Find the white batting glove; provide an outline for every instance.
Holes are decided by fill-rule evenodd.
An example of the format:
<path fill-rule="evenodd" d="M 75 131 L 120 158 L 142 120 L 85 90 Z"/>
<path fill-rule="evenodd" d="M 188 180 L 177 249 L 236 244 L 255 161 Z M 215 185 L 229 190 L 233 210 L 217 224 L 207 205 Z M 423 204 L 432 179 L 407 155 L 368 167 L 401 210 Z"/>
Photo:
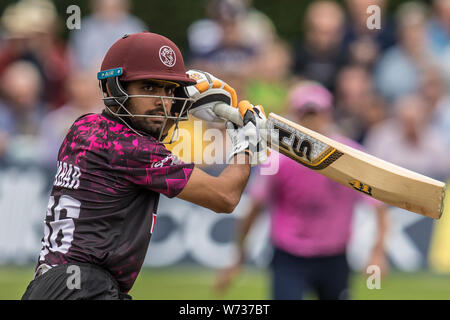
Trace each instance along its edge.
<path fill-rule="evenodd" d="M 230 157 L 231 159 L 237 152 L 235 151 L 243 152 L 247 147 L 250 158 L 250 164 L 253 166 L 260 164 L 266 161 L 270 152 L 268 151 L 267 144 L 263 136 L 267 133 L 265 127 L 266 118 L 263 107 L 259 105 L 255 107 L 249 102 L 244 100 L 239 103 L 238 108 L 243 120 L 243 127 L 238 129 L 236 125 L 232 124 L 231 122 L 227 122 L 227 131 L 232 139 L 233 144 L 233 138 L 236 140 L 233 145 L 233 152 L 231 152 Z M 231 130 L 233 125 L 234 131 Z"/>
<path fill-rule="evenodd" d="M 266 162 L 270 153 L 270 152 L 267 146 L 266 139 L 267 138 L 266 121 L 267 119 L 262 106 L 260 105 L 254 106 L 250 103 L 252 112 L 253 112 L 255 121 L 255 126 L 251 129 L 255 131 L 256 135 L 255 135 L 257 143 L 255 152 L 253 152 L 252 161 L 252 165 L 260 164 Z M 247 132 L 248 135 L 250 132 Z"/>
<path fill-rule="evenodd" d="M 188 97 L 194 100 L 193 104 L 188 113 L 198 118 L 206 121 L 215 122 L 222 122 L 223 120 L 217 116 L 213 110 L 215 104 L 220 103 L 225 103 L 233 107 L 237 107 L 237 96 L 235 90 L 225 82 L 217 78 L 210 73 L 198 70 L 190 70 L 185 73 L 192 79 L 197 81 L 197 84 L 185 87 L 183 94 Z"/>
<path fill-rule="evenodd" d="M 250 164 L 252 164 L 253 154 L 256 150 L 256 138 L 253 136 L 249 136 L 245 133 L 248 129 L 251 124 L 247 124 L 247 126 L 240 127 L 228 120 L 226 123 L 227 132 L 230 138 L 231 142 L 231 151 L 228 156 L 228 163 L 235 163 L 234 158 L 237 155 L 242 155 L 249 154 Z M 238 158 L 236 163 L 244 163 L 242 158 Z"/>
<path fill-rule="evenodd" d="M 253 106 L 253 110 L 255 114 L 256 123 L 257 139 L 257 148 L 256 152 L 253 156 L 257 164 L 260 164 L 266 162 L 270 154 L 270 150 L 268 149 L 266 139 L 267 141 L 268 134 L 267 130 L 266 125 L 267 118 L 261 105 Z"/>

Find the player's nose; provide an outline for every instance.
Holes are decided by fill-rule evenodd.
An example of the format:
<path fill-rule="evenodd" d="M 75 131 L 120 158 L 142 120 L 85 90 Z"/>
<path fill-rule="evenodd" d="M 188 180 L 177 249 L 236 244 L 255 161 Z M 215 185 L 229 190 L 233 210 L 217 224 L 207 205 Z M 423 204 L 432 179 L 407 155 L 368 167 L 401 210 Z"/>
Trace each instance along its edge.
<path fill-rule="evenodd" d="M 173 102 L 173 100 L 171 97 L 167 97 L 167 94 L 165 89 L 163 88 L 158 88 L 158 91 L 154 94 L 160 97 L 156 99 L 155 104 L 158 106 L 165 106 L 166 108 L 170 108 Z"/>

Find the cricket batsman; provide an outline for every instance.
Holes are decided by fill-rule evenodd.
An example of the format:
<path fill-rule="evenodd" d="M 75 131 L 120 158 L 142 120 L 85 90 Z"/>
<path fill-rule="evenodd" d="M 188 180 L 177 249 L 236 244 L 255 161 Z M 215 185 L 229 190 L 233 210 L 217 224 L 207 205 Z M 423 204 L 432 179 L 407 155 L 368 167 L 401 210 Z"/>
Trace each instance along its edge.
<path fill-rule="evenodd" d="M 124 36 L 111 46 L 104 58 L 98 76 L 105 106 L 101 114 L 86 114 L 77 119 L 69 130 L 59 150 L 56 173 L 45 217 L 41 251 L 37 262 L 34 279 L 30 283 L 21 299 L 131 299 L 129 293 L 141 269 L 155 224 L 160 193 L 170 198 L 177 197 L 220 213 L 231 213 L 238 203 L 248 180 L 251 167 L 265 160 L 267 146 L 255 135 L 248 132 L 257 132 L 260 121 L 266 119 L 261 106 L 255 107 L 246 101 L 237 102 L 235 91 L 227 84 L 208 73 L 200 71 L 186 71 L 181 52 L 175 44 L 164 36 L 148 32 L 143 32 Z M 238 108 L 244 120 L 244 127 L 238 127 L 229 122 L 225 123 L 233 146 L 228 158 L 229 164 L 218 177 L 208 175 L 192 163 L 183 163 L 162 144 L 172 126 L 177 130 L 179 121 L 186 120 L 189 112 L 204 120 L 216 120 L 212 107 L 220 101 Z"/>

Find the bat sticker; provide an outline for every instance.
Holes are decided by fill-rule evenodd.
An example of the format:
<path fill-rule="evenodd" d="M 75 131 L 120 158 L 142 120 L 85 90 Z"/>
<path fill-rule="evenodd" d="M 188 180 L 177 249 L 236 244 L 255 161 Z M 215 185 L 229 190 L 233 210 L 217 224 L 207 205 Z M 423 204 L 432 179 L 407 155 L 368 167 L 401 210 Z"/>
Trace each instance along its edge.
<path fill-rule="evenodd" d="M 322 170 L 338 159 L 343 153 L 295 129 L 283 123 L 269 118 L 269 127 L 271 130 L 271 145 L 276 144 L 278 147 L 280 152 L 307 167 L 314 170 Z"/>
<path fill-rule="evenodd" d="M 357 180 L 350 180 L 349 183 L 355 190 L 362 192 L 370 196 L 372 196 L 372 188 L 368 185 L 361 182 Z"/>

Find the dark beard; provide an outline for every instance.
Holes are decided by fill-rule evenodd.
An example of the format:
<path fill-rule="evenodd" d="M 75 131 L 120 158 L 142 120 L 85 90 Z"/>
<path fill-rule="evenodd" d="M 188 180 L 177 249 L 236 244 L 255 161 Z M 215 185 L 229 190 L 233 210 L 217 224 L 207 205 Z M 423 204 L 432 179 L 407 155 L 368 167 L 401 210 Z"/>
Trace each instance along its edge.
<path fill-rule="evenodd" d="M 161 130 L 152 128 L 141 124 L 140 120 L 145 120 L 145 118 L 133 118 L 125 117 L 129 122 L 130 126 L 136 130 L 145 134 L 151 136 L 157 140 L 160 138 Z M 167 135 L 167 134 L 161 136 L 161 141 L 163 141 Z M 160 128 L 164 130 L 164 127 Z M 167 122 L 166 125 L 167 127 Z"/>
<path fill-rule="evenodd" d="M 161 130 L 159 129 L 155 129 L 146 125 L 145 120 L 147 118 L 141 117 L 136 117 L 136 118 L 125 116 L 127 117 L 120 117 L 127 122 L 130 127 L 136 130 L 142 134 L 145 135 L 151 136 L 157 140 L 160 138 Z M 134 114 L 132 105 L 130 100 L 127 100 L 124 106 L 131 114 Z M 162 141 L 166 138 L 167 134 L 162 135 L 160 141 Z M 128 114 L 121 108 L 119 113 L 124 114 Z M 167 127 L 167 122 L 166 125 L 160 129 Z M 151 115 L 150 113 L 146 115 Z"/>

